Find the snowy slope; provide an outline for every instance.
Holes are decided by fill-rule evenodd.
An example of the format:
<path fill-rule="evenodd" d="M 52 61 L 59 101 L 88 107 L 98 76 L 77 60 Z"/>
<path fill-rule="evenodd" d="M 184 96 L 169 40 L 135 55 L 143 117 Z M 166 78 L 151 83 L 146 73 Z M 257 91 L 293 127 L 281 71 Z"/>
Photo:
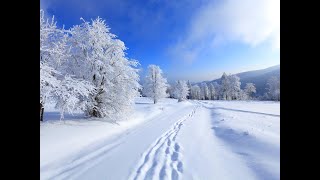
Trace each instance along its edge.
<path fill-rule="evenodd" d="M 237 75 L 240 79 L 241 85 L 241 89 L 244 89 L 247 82 L 248 83 L 254 83 L 257 91 L 255 95 L 259 96 L 262 95 L 267 92 L 266 87 L 267 89 L 267 81 L 270 77 L 274 76 L 279 77 L 280 75 L 280 65 L 276 65 L 265 69 L 250 71 L 234 74 Z M 207 83 L 216 82 L 220 83 L 221 79 L 222 78 L 220 78 L 210 81 L 203 81 Z M 203 82 L 200 82 L 195 84 L 199 84 L 198 85 L 202 83 Z"/>
<path fill-rule="evenodd" d="M 41 179 L 163 179 L 279 179 L 280 169 L 280 104 L 272 102 L 220 101 L 192 101 L 179 103 L 175 100 L 165 99 L 155 105 L 144 98 L 138 98 L 133 115 L 126 121 L 120 121 L 119 125 L 105 122 L 82 119 L 80 114 L 73 120 L 68 120 L 64 122 L 54 121 L 53 112 L 47 114 L 51 120 L 41 124 L 40 129 L 41 148 L 40 165 Z"/>

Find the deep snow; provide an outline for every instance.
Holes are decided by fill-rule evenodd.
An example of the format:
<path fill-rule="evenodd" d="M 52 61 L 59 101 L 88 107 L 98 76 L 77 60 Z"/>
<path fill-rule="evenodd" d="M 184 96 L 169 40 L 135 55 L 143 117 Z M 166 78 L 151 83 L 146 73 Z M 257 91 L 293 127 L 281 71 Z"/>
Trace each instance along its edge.
<path fill-rule="evenodd" d="M 154 105 L 151 100 L 144 98 L 136 98 L 135 110 L 127 120 L 118 121 L 117 124 L 111 122 L 95 119 L 85 119 L 81 113 L 77 113 L 73 116 L 65 115 L 66 121 L 59 121 L 59 113 L 50 106 L 46 106 L 45 122 L 40 124 L 40 175 L 41 179 L 148 179 L 280 179 L 280 103 L 276 102 L 240 101 L 188 101 L 180 103 L 173 99 L 162 99 L 159 104 Z"/>

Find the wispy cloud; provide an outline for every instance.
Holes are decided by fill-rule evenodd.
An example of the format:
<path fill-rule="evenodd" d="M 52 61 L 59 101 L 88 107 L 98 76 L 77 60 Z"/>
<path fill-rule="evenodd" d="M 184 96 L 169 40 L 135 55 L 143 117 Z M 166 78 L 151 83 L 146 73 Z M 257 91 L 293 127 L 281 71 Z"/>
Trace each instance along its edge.
<path fill-rule="evenodd" d="M 169 53 L 176 58 L 184 60 L 187 62 L 191 62 L 198 58 L 199 54 L 204 51 L 207 51 L 217 46 L 232 42 L 238 42 L 247 44 L 253 47 L 258 45 L 263 42 L 268 41 L 273 49 L 280 49 L 280 0 L 226 0 L 224 1 L 211 1 L 196 12 L 192 18 L 188 29 L 185 35 L 169 48 Z"/>

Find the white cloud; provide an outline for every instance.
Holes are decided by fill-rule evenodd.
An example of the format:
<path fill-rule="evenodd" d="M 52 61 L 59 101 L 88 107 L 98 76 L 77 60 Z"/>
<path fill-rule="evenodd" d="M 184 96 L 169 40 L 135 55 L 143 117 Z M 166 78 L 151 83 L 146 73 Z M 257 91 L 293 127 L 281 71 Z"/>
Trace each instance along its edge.
<path fill-rule="evenodd" d="M 225 0 L 220 2 L 215 1 L 209 3 L 205 6 L 199 9 L 193 17 L 186 35 L 173 46 L 170 49 L 170 54 L 185 60 L 189 62 L 197 58 L 200 52 L 205 49 L 209 50 L 215 46 L 231 42 L 239 42 L 247 44 L 254 47 L 263 42 L 268 41 L 273 49 L 280 49 L 280 0 Z"/>

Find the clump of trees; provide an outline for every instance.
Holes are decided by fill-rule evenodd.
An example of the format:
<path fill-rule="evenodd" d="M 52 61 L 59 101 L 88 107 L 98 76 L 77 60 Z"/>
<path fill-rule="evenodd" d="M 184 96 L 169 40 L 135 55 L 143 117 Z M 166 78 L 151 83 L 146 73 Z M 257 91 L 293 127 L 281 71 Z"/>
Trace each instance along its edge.
<path fill-rule="evenodd" d="M 172 98 L 178 99 L 178 102 L 182 102 L 190 97 L 190 89 L 191 85 L 190 83 L 183 80 L 179 80 L 174 84 L 170 86 L 167 81 L 167 80 L 163 75 L 163 73 L 160 67 L 155 65 L 149 65 L 146 77 L 145 77 L 143 86 L 142 93 L 143 96 L 151 98 L 153 100 L 154 104 L 158 103 L 161 98 L 169 97 Z"/>
<path fill-rule="evenodd" d="M 246 83 L 244 89 L 241 89 L 241 85 L 240 78 L 235 75 L 228 75 L 224 72 L 219 82 L 213 82 L 196 84 L 191 86 L 190 91 L 189 99 L 204 100 L 252 100 L 256 99 L 265 100 L 269 100 L 280 101 L 280 78 L 275 76 L 271 77 L 267 82 L 267 88 L 268 92 L 263 95 L 264 96 L 258 97 L 255 95 L 256 91 L 256 86 L 252 83 Z"/>
<path fill-rule="evenodd" d="M 240 87 L 241 83 L 239 77 L 235 75 L 228 75 L 224 72 L 221 78 L 220 83 L 215 82 L 209 83 L 202 82 L 199 87 L 199 85 L 193 85 L 191 88 L 190 95 L 190 99 L 205 100 L 247 100 L 252 99 L 253 94 L 256 92 L 255 87 L 253 83 L 247 83 L 245 88 L 243 91 Z"/>

